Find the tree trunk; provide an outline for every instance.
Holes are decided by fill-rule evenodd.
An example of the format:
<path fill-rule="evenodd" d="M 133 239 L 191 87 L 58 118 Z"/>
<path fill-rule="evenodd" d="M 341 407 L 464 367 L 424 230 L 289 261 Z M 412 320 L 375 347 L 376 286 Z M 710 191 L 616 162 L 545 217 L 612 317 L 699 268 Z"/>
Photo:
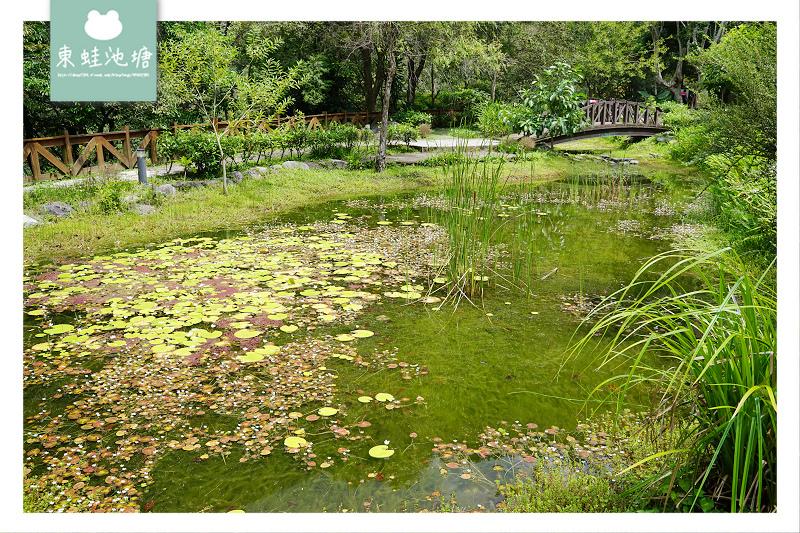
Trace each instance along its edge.
<path fill-rule="evenodd" d="M 362 66 L 362 78 L 365 97 L 365 101 L 366 111 L 370 113 L 374 112 L 376 103 L 380 90 L 384 74 L 384 53 L 377 52 L 376 71 L 373 79 L 372 66 L 372 50 L 368 47 L 361 48 Z"/>
<path fill-rule="evenodd" d="M 407 103 L 413 106 L 415 99 L 415 94 L 419 82 L 419 78 L 423 71 L 425 64 L 425 56 L 420 57 L 419 65 L 415 66 L 414 59 L 410 57 L 408 59 L 408 72 Z"/>
<path fill-rule="evenodd" d="M 653 49 L 655 61 L 654 70 L 655 80 L 660 84 L 670 90 L 675 101 L 681 102 L 681 92 L 683 81 L 683 62 L 685 54 L 685 48 L 677 31 L 675 37 L 678 44 L 678 58 L 675 70 L 670 80 L 665 80 L 662 74 L 658 48 L 659 30 L 654 24 L 651 28 L 651 36 L 653 40 Z"/>
<path fill-rule="evenodd" d="M 385 83 L 379 140 L 378 151 L 376 159 L 376 172 L 384 172 L 386 168 L 386 149 L 387 145 L 389 108 L 390 103 L 392 82 L 397 69 L 396 58 L 394 51 L 394 37 L 392 34 L 390 41 L 387 45 L 389 64 L 389 69 Z"/>

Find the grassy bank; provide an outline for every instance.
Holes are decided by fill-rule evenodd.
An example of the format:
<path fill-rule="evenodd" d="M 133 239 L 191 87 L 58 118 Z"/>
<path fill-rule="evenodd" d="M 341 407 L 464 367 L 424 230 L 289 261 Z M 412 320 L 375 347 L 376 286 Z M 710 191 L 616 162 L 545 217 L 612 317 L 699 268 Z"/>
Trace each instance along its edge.
<path fill-rule="evenodd" d="M 93 208 L 77 212 L 69 217 L 24 229 L 24 259 L 27 263 L 66 260 L 133 247 L 200 232 L 241 229 L 258 221 L 268 221 L 292 209 L 338 199 L 435 189 L 443 185 L 446 178 L 442 167 L 433 165 L 389 165 L 386 172 L 379 175 L 370 169 L 360 170 L 329 169 L 289 170 L 266 174 L 260 179 L 247 178 L 239 184 L 231 185 L 229 195 L 225 196 L 219 186 L 179 192 L 176 196 L 162 200 L 154 214 L 145 215 L 119 210 L 110 202 L 107 188 L 94 183 L 66 188 L 57 188 L 42 184 L 34 195 L 25 197 L 25 210 L 33 215 L 42 203 L 59 200 L 75 205 L 82 201 L 92 201 Z M 614 157 L 640 157 L 637 170 L 650 173 L 685 172 L 660 158 L 649 156 L 662 150 L 662 144 L 646 141 L 623 149 L 617 139 L 605 138 L 560 145 L 555 151 L 518 150 L 525 160 L 505 162 L 503 166 L 504 179 L 509 183 L 530 181 L 543 182 L 558 179 L 598 164 L 574 162 L 563 156 L 565 152 L 608 154 Z M 182 176 L 168 178 L 150 178 L 153 185 L 183 180 Z M 115 193 L 141 195 L 144 191 L 135 189 L 135 184 L 118 184 L 130 190 Z"/>
<path fill-rule="evenodd" d="M 390 195 L 402 192 L 436 188 L 444 177 L 440 168 L 390 166 L 386 173 L 380 175 L 371 170 L 352 171 L 327 169 L 289 170 L 267 175 L 260 179 L 249 178 L 236 185 L 230 185 L 230 194 L 226 197 L 219 186 L 189 190 L 163 200 L 156 213 L 146 215 L 93 208 L 59 220 L 24 229 L 24 258 L 26 262 L 44 262 L 69 259 L 136 246 L 198 232 L 241 229 L 250 224 L 271 219 L 294 208 L 313 205 L 332 200 L 371 195 Z M 80 191 L 70 188 L 39 195 L 43 201 L 82 201 L 88 199 L 101 200 L 102 190 Z M 507 164 L 507 170 L 515 181 L 530 179 L 530 163 Z M 556 179 L 562 175 L 559 168 L 536 170 L 536 181 Z M 161 180 L 150 179 L 154 185 L 182 179 Z M 122 194 L 139 194 L 134 185 Z"/>

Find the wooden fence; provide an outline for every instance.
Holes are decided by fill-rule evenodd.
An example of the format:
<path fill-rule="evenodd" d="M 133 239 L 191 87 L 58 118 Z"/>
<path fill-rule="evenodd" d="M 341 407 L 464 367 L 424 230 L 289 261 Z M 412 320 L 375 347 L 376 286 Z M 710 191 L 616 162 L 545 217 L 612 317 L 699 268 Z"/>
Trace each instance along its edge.
<path fill-rule="evenodd" d="M 74 135 L 70 135 L 66 129 L 62 135 L 58 136 L 23 140 L 23 163 L 27 161 L 30 167 L 30 175 L 24 174 L 24 182 L 37 182 L 76 176 L 84 169 L 92 154 L 96 154 L 97 167 L 88 167 L 88 172 L 98 171 L 105 165 L 107 155 L 129 170 L 136 165 L 136 149 L 149 149 L 149 157 L 152 164 L 160 162 L 157 150 L 157 138 L 161 133 L 169 131 L 176 133 L 182 130 L 197 128 L 210 128 L 210 124 L 196 124 L 180 125 L 173 123 L 171 127 L 130 130 L 127 126 L 121 131 Z M 333 123 L 372 126 L 381 120 L 381 112 L 326 113 L 304 116 L 305 126 L 310 130 L 328 126 Z M 295 121 L 296 117 L 281 117 L 259 124 L 242 123 L 234 124 L 235 131 L 246 133 L 252 129 L 271 130 L 289 122 Z M 54 166 L 58 172 L 46 173 L 41 172 L 40 156 Z M 455 116 L 456 110 L 430 110 L 425 112 L 434 115 L 443 115 Z M 224 129 L 232 124 L 227 121 L 215 120 L 218 128 Z M 74 158 L 73 151 L 79 148 L 79 155 Z M 121 147 L 114 146 L 111 142 L 121 143 Z"/>

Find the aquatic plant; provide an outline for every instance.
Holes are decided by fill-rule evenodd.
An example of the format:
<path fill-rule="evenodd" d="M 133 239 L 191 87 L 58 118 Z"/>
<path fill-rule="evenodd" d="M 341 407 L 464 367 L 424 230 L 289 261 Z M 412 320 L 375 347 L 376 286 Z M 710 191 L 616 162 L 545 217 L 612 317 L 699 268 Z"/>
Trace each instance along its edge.
<path fill-rule="evenodd" d="M 634 490 L 643 493 L 654 490 L 662 480 L 671 475 L 667 492 L 671 492 L 679 472 L 691 476 L 688 488 L 693 496 L 691 508 L 703 492 L 712 492 L 706 485 L 709 480 L 716 483 L 715 493 L 728 495 L 730 512 L 773 510 L 776 503 L 777 421 L 777 373 L 776 296 L 774 288 L 765 283 L 770 269 L 757 279 L 743 272 L 741 260 L 727 248 L 713 253 L 692 255 L 669 252 L 656 256 L 638 271 L 631 283 L 610 297 L 587 317 L 587 321 L 595 321 L 588 333 L 572 348 L 570 358 L 589 345 L 591 339 L 603 334 L 611 338 L 611 345 L 590 364 L 596 368 L 624 364 L 630 369 L 596 386 L 590 395 L 598 396 L 609 387 L 614 387 L 617 410 L 636 384 L 658 385 L 662 397 L 653 415 L 653 423 L 662 425 L 675 445 L 642 461 L 672 454 L 671 469 L 643 480 Z M 667 368 L 646 362 L 646 356 L 655 351 L 675 364 Z M 648 280 L 648 274 L 665 264 L 670 265 L 655 281 Z M 699 284 L 699 288 L 682 288 L 680 282 L 688 277 Z M 688 417 L 690 424 L 677 423 Z"/>

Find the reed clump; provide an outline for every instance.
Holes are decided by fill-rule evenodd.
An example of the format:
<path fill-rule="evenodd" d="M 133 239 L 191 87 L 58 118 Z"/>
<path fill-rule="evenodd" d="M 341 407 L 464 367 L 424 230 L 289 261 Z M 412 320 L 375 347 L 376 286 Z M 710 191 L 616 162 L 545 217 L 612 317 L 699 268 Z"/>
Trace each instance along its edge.
<path fill-rule="evenodd" d="M 655 386 L 662 392 L 650 418 L 670 440 L 664 450 L 635 464 L 670 457 L 661 472 L 644 479 L 632 489 L 641 495 L 680 492 L 690 511 L 699 499 L 712 495 L 716 506 L 734 512 L 767 512 L 775 510 L 777 482 L 777 312 L 775 287 L 768 282 L 773 265 L 757 278 L 745 272 L 741 259 L 729 249 L 699 255 L 671 252 L 652 258 L 627 286 L 611 296 L 585 319 L 594 323 L 587 334 L 574 345 L 571 355 L 589 347 L 597 336 L 604 335 L 612 342 L 590 365 L 598 368 L 621 365 L 628 369 L 596 386 L 591 395 L 600 396 L 611 384 L 618 393 L 609 402 L 621 410 L 626 394 L 632 393 L 637 385 Z M 653 363 L 653 354 L 667 360 L 667 364 Z M 650 273 L 666 269 L 654 282 Z"/>

